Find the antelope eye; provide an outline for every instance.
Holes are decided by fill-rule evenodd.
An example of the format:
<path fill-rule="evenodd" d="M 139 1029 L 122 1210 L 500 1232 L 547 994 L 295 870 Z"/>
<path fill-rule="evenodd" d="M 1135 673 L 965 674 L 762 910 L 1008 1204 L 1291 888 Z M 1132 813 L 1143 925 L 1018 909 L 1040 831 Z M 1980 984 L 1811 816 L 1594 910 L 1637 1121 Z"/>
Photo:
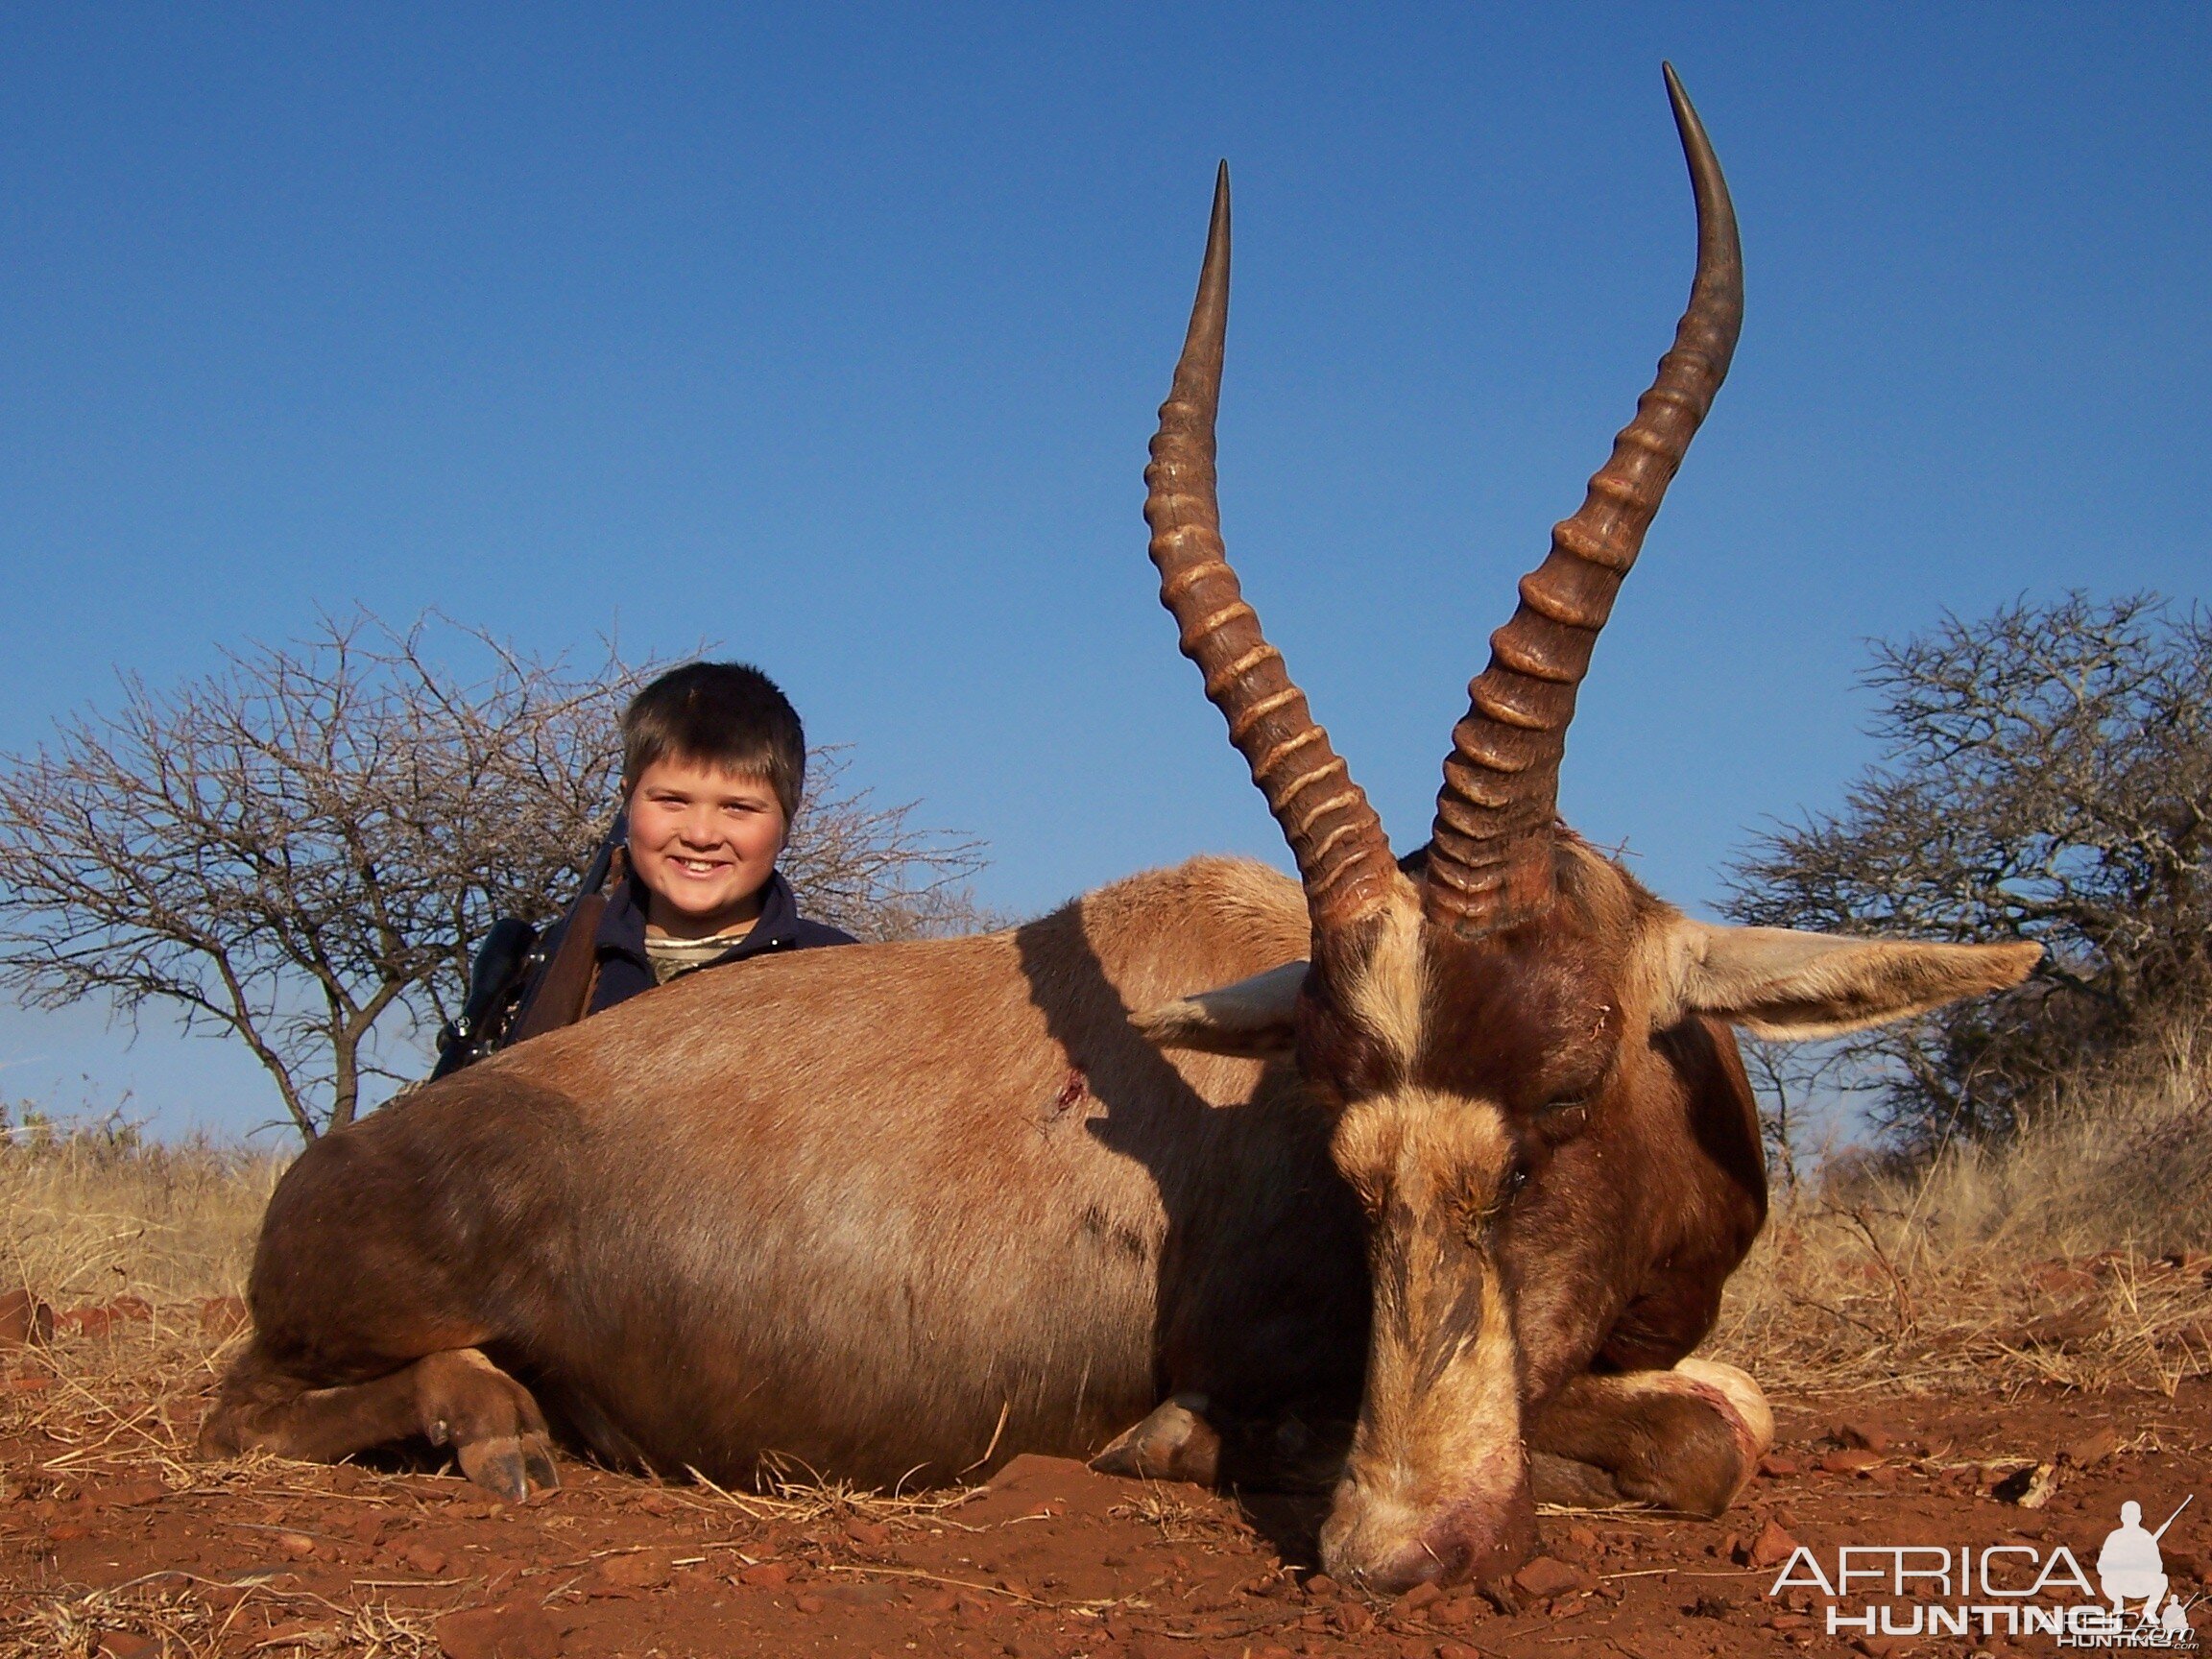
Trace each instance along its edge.
<path fill-rule="evenodd" d="M 1548 1101 L 1541 1110 L 1540 1120 L 1543 1131 L 1550 1137 L 1565 1137 L 1579 1133 L 1587 1124 L 1591 1109 L 1597 1097 L 1597 1091 Z"/>
<path fill-rule="evenodd" d="M 1529 1178 L 1527 1166 L 1518 1163 L 1507 1174 L 1501 1188 L 1501 1198 L 1508 1203 L 1527 1187 Z"/>

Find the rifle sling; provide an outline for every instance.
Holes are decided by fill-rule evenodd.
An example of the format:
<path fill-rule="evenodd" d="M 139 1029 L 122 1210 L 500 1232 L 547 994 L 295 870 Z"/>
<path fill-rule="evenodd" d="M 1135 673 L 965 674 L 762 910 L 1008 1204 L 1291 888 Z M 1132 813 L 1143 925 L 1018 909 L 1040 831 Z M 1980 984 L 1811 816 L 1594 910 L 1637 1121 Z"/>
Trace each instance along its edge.
<path fill-rule="evenodd" d="M 503 1046 L 580 1022 L 585 1016 L 597 974 L 596 941 L 599 924 L 609 902 L 603 891 L 583 896 L 573 908 L 557 950 L 537 991 L 506 1035 Z"/>

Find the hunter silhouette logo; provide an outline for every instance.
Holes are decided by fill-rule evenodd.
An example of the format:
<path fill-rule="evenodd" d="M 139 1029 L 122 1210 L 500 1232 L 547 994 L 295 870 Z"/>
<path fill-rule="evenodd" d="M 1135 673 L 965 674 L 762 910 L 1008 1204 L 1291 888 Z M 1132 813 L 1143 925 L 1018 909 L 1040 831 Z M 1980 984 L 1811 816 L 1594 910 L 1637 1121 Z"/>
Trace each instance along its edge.
<path fill-rule="evenodd" d="M 2141 1504 L 2128 1500 L 2095 1557 L 2095 1585 L 2071 1549 L 2061 1543 L 2045 1554 L 2040 1546 L 2018 1543 L 1984 1547 L 1842 1545 L 1833 1552 L 1833 1573 L 1812 1548 L 1798 1546 L 1766 1593 L 1771 1598 L 1791 1590 L 1817 1592 L 1826 1598 L 1825 1627 L 1829 1636 L 1980 1638 L 2051 1636 L 2061 1648 L 2196 1650 L 2188 1602 L 2173 1596 L 2160 1543 L 2194 1499 L 2191 1495 L 2154 1531 L 2143 1527 Z"/>
<path fill-rule="evenodd" d="M 2155 1625 L 2163 1631 L 2189 1630 L 2184 1610 L 2177 1602 L 2166 1599 L 2169 1584 L 2158 1542 L 2193 1499 L 2192 1494 L 2155 1532 L 2146 1531 L 2141 1525 L 2141 1506 L 2132 1500 L 2122 1503 L 2121 1526 L 2106 1536 L 2098 1557 L 2098 1575 L 2104 1594 L 2109 1599 L 2113 1616 L 2124 1616 L 2128 1600 L 2140 1600 L 2140 1622 L 2144 1626 Z M 2166 1616 L 2159 1617 L 2160 1601 L 2166 1601 Z"/>

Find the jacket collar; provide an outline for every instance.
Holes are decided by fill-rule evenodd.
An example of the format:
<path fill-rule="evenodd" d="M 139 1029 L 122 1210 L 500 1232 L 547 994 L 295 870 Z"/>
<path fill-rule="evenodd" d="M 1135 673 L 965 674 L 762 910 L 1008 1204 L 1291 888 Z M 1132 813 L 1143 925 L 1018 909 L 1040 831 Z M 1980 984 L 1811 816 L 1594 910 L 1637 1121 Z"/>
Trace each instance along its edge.
<path fill-rule="evenodd" d="M 611 897 L 594 935 L 597 953 L 622 955 L 650 970 L 650 963 L 645 949 L 648 893 L 634 876 L 624 879 Z M 773 950 L 792 948 L 799 942 L 799 914 L 794 893 L 779 870 L 772 872 L 762 891 L 762 909 L 749 935 L 709 966 L 751 957 Z"/>

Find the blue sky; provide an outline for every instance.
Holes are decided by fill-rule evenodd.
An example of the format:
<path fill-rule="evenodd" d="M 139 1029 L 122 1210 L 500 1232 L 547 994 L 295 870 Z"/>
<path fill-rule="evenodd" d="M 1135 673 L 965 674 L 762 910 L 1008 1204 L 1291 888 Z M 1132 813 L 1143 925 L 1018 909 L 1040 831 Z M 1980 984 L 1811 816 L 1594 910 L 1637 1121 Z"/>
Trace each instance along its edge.
<path fill-rule="evenodd" d="M 1284 855 L 1156 602 L 1140 513 L 1143 453 L 1190 301 L 1214 158 L 1229 157 L 1238 190 L 1237 286 L 1221 441 L 1228 545 L 1264 621 L 1403 847 L 1424 836 L 1450 725 L 1513 591 L 1645 385 L 1688 287 L 1692 216 L 1657 66 L 1676 62 L 1726 164 L 1743 222 L 1750 300 L 1742 350 L 1603 640 L 1571 743 L 1563 805 L 1666 895 L 1696 907 L 1753 826 L 1832 801 L 1871 752 L 1853 678 L 1866 639 L 2067 587 L 2205 593 L 2205 389 L 2212 384 L 2212 12 L 2192 7 L 1128 7 L 1103 8 L 15 8 L 0 26 L 0 747 L 35 745 L 58 713 L 112 698 L 117 667 L 164 683 L 210 669 L 220 642 L 283 637 L 357 600 L 398 619 L 431 604 L 545 650 L 617 631 L 638 652 L 711 639 L 781 679 L 818 739 L 854 744 L 854 777 L 991 844 L 983 898 L 1019 911 L 1200 849 Z M 125 1094 L 164 1126 L 248 1127 L 274 1104 L 250 1063 L 151 1024 L 132 1048 L 93 1011 L 0 1015 L 0 1095 L 106 1104 Z"/>

